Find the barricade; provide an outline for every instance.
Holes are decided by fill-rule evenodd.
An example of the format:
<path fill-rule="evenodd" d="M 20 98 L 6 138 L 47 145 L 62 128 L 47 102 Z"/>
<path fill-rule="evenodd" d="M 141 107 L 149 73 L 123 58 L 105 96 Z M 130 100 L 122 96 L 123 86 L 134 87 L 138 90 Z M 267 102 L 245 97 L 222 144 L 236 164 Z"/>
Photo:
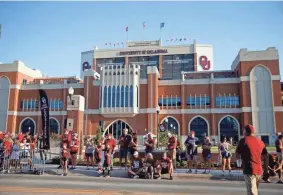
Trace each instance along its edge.
<path fill-rule="evenodd" d="M 45 163 L 46 159 L 44 155 L 46 151 L 41 149 L 37 150 L 31 149 L 23 149 L 21 150 L 17 150 L 5 151 L 1 150 L 0 157 L 0 169 L 2 174 L 9 173 L 28 173 L 41 175 L 44 174 L 45 168 Z"/>

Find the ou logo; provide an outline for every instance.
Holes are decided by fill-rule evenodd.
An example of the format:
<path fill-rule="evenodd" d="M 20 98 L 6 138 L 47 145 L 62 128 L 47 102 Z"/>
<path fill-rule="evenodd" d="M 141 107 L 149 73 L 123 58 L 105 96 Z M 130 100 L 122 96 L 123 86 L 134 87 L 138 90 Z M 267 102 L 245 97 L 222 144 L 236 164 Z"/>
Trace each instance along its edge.
<path fill-rule="evenodd" d="M 83 72 L 85 70 L 87 70 L 91 68 L 90 64 L 87 62 L 83 62 L 82 67 Z"/>
<path fill-rule="evenodd" d="M 211 65 L 210 64 L 210 60 L 207 60 L 209 59 L 205 56 L 200 56 L 199 61 L 200 66 L 204 69 L 202 70 L 210 70 Z"/>

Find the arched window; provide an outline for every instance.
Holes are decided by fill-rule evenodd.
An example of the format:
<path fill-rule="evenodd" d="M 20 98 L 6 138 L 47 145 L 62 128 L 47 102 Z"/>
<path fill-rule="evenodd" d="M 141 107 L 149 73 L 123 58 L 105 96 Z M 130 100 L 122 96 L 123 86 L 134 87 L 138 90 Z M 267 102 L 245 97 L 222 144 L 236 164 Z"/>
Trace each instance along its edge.
<path fill-rule="evenodd" d="M 26 119 L 24 119 L 21 123 L 20 129 L 23 134 L 30 132 L 28 133 L 33 136 L 34 134 L 35 136 L 35 123 L 32 119 L 28 118 Z"/>
<path fill-rule="evenodd" d="M 220 135 L 220 139 L 223 135 L 224 136 L 227 138 L 228 141 L 232 136 L 234 142 L 240 141 L 239 140 L 239 127 L 238 122 L 234 118 L 230 116 L 227 116 L 221 119 L 219 127 Z"/>
<path fill-rule="evenodd" d="M 275 128 L 273 100 L 273 94 L 271 73 L 270 73 L 269 69 L 262 65 L 258 65 L 251 70 L 250 76 L 251 80 L 250 81 L 251 101 L 251 105 L 253 109 L 252 116 L 252 122 L 257 132 L 257 135 L 271 135 L 275 134 Z M 268 137 L 262 137 L 266 144 L 269 144 Z"/>
<path fill-rule="evenodd" d="M 118 138 L 122 135 L 122 131 L 125 127 L 126 128 L 128 129 L 128 133 L 132 133 L 132 130 L 130 126 L 125 122 L 121 120 L 117 120 L 113 122 L 112 121 L 111 125 L 110 125 L 106 128 L 104 132 L 104 136 L 109 135 L 107 134 L 111 133 L 115 139 L 120 139 Z"/>
<path fill-rule="evenodd" d="M 103 95 L 103 107 L 106 107 L 107 103 L 107 88 L 105 85 Z"/>
<path fill-rule="evenodd" d="M 124 107 L 125 103 L 124 104 L 125 100 L 125 89 L 123 85 L 121 88 L 121 107 Z"/>
<path fill-rule="evenodd" d="M 134 96 L 133 87 L 131 84 L 129 92 L 130 94 L 130 107 L 133 107 L 133 100 Z"/>
<path fill-rule="evenodd" d="M 128 107 L 129 105 L 129 88 L 127 85 L 125 88 L 125 107 Z"/>
<path fill-rule="evenodd" d="M 120 107 L 120 86 L 117 87 L 116 100 L 116 107 Z"/>
<path fill-rule="evenodd" d="M 57 120 L 53 118 L 50 118 L 50 130 L 51 134 L 59 134 L 60 133 L 59 128 L 59 124 Z"/>
<path fill-rule="evenodd" d="M 107 92 L 108 98 L 107 97 L 108 100 L 107 107 L 111 107 L 111 88 L 109 85 L 108 90 L 108 94 Z"/>
<path fill-rule="evenodd" d="M 116 93 L 115 86 L 113 86 L 112 89 L 112 107 L 115 107 L 115 101 Z"/>
<path fill-rule="evenodd" d="M 166 129 L 167 130 L 173 134 L 178 135 L 179 135 L 179 128 L 180 128 L 178 123 L 177 120 L 171 117 L 166 117 L 162 122 L 163 126 L 164 125 Z"/>
<path fill-rule="evenodd" d="M 208 136 L 208 125 L 206 121 L 201 117 L 197 117 L 193 119 L 190 123 L 190 131 L 194 131 L 195 132 L 195 136 L 196 136 L 202 144 L 203 141 L 205 136 Z"/>

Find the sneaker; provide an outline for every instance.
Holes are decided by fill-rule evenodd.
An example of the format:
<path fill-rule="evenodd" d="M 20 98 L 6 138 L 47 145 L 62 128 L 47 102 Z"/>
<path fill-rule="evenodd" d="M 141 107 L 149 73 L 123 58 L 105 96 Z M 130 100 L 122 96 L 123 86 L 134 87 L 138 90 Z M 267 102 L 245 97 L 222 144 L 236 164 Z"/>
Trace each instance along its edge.
<path fill-rule="evenodd" d="M 57 169 L 61 169 L 62 167 L 60 164 L 57 168 Z"/>
<path fill-rule="evenodd" d="M 161 176 L 159 176 L 155 179 L 160 180 L 161 180 Z"/>
<path fill-rule="evenodd" d="M 134 179 L 138 179 L 139 177 L 140 176 L 136 175 L 132 178 Z"/>
<path fill-rule="evenodd" d="M 110 178 L 110 175 L 106 175 L 105 178 Z"/>
<path fill-rule="evenodd" d="M 280 180 L 276 183 L 281 184 L 283 184 L 283 181 L 281 180 Z"/>
<path fill-rule="evenodd" d="M 201 174 L 207 174 L 207 172 L 205 171 Z"/>
<path fill-rule="evenodd" d="M 170 176 L 170 180 L 173 180 L 173 176 Z"/>
<path fill-rule="evenodd" d="M 64 173 L 63 176 L 67 176 L 67 173 Z"/>

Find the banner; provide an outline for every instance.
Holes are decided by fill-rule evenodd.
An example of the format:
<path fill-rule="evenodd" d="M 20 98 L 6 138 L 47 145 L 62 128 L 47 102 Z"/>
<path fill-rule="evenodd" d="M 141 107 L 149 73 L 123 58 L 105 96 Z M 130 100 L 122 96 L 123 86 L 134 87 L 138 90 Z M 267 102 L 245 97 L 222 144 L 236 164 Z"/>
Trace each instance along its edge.
<path fill-rule="evenodd" d="M 41 113 L 42 119 L 43 143 L 43 148 L 40 149 L 44 149 L 49 150 L 50 148 L 50 137 L 49 120 L 49 107 L 48 98 L 44 90 L 39 90 L 40 96 Z"/>

